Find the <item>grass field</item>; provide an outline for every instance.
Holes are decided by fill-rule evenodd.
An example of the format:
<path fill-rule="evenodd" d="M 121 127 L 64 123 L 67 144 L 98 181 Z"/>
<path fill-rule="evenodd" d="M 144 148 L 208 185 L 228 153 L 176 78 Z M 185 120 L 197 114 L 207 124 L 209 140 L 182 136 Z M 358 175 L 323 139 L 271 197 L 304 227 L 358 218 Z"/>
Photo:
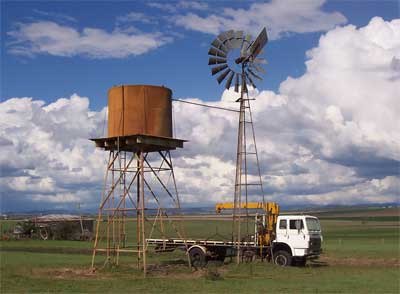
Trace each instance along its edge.
<path fill-rule="evenodd" d="M 90 253 L 92 242 L 68 241 L 43 241 L 37 240 L 1 241 L 1 293 L 52 292 L 85 292 L 98 293 L 111 292 L 115 293 L 130 292 L 157 293 L 161 292 L 170 293 L 184 292 L 205 293 L 228 293 L 232 292 L 245 293 L 251 292 L 260 293 L 272 292 L 291 293 L 400 293 L 399 245 L 399 222 L 388 219 L 382 220 L 377 219 L 367 220 L 361 216 L 344 215 L 355 219 L 344 219 L 337 216 L 322 216 L 322 223 L 324 239 L 324 253 L 319 262 L 311 263 L 304 268 L 280 268 L 271 264 L 260 262 L 236 265 L 226 260 L 222 266 L 212 263 L 203 270 L 190 270 L 185 263 L 185 255 L 181 252 L 159 254 L 149 253 L 150 267 L 148 276 L 145 280 L 136 268 L 136 256 L 121 256 L 121 266 L 114 268 L 103 268 L 94 273 L 89 270 L 91 258 Z M 210 220 L 190 220 L 185 223 L 188 236 L 195 238 L 209 237 L 215 233 L 224 234 L 230 231 L 230 223 L 226 221 Z M 100 268 L 104 257 L 100 256 L 96 264 Z M 3 227 L 11 224 L 2 222 Z"/>

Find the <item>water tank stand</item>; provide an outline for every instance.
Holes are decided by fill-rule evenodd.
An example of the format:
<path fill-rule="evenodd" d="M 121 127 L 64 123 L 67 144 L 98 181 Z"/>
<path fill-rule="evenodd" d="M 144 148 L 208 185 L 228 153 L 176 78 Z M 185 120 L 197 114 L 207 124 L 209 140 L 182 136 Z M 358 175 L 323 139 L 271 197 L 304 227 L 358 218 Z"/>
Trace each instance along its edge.
<path fill-rule="evenodd" d="M 168 238 L 168 231 L 173 231 L 176 237 L 185 240 L 186 247 L 186 236 L 183 226 L 183 220 L 180 210 L 180 204 L 170 151 L 176 148 L 183 147 L 183 140 L 142 135 L 136 135 L 122 137 L 93 139 L 97 146 L 109 151 L 109 156 L 104 181 L 102 196 L 98 213 L 92 259 L 92 268 L 95 269 L 99 259 L 105 255 L 104 266 L 113 265 L 118 265 L 120 261 L 120 254 L 137 254 L 137 267 L 142 270 L 145 277 L 147 272 L 147 258 L 148 246 L 146 239 L 157 237 L 162 238 Z M 173 208 L 174 215 L 173 219 L 168 216 Z M 152 214 L 152 210 L 156 212 Z"/>

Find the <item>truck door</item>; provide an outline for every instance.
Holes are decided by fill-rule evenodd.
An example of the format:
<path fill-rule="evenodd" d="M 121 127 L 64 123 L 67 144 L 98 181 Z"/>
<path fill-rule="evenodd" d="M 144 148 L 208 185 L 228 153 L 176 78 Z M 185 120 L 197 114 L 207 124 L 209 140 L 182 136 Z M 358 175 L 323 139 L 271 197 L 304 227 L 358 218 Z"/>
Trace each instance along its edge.
<path fill-rule="evenodd" d="M 302 219 L 290 219 L 289 221 L 288 240 L 293 248 L 296 250 L 301 248 L 303 249 L 307 247 L 306 244 L 304 230 L 304 224 Z M 296 255 L 295 253 L 292 255 Z"/>
<path fill-rule="evenodd" d="M 286 219 L 280 219 L 278 224 L 276 232 L 277 236 L 276 238 L 277 242 L 287 242 L 288 238 L 288 220 Z"/>

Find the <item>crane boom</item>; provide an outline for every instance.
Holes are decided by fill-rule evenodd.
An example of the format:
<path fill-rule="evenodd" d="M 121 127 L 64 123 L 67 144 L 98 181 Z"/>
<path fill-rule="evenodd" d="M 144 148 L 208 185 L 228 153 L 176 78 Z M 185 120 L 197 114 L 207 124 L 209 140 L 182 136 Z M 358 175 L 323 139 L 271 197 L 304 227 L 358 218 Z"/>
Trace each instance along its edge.
<path fill-rule="evenodd" d="M 277 220 L 279 213 L 279 205 L 274 202 L 248 202 L 246 203 L 241 203 L 240 206 L 241 209 L 262 209 L 264 212 L 266 218 L 263 222 L 263 226 L 257 233 L 258 237 L 258 241 L 260 245 L 269 245 L 275 239 L 276 233 L 275 231 Z M 217 203 L 215 207 L 216 212 L 220 213 L 224 210 L 231 210 L 235 208 L 234 203 L 232 202 L 226 202 L 222 203 Z"/>
<path fill-rule="evenodd" d="M 279 205 L 273 202 L 264 202 L 266 203 L 260 202 L 248 202 L 246 203 L 241 203 L 240 208 L 243 209 L 263 209 L 266 213 L 279 214 Z M 217 203 L 215 207 L 217 213 L 221 213 L 222 210 L 230 210 L 235 208 L 233 202 L 224 202 L 222 203 Z"/>

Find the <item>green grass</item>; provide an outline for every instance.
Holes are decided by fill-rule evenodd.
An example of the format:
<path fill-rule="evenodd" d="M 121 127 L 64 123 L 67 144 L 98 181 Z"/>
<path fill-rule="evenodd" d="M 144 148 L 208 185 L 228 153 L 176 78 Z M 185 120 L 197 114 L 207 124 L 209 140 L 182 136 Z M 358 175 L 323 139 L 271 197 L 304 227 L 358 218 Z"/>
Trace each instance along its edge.
<path fill-rule="evenodd" d="M 360 216 L 354 217 L 348 216 L 342 217 L 336 216 L 338 217 L 323 217 L 323 216 L 319 218 L 322 220 L 343 220 L 358 221 L 367 222 L 374 221 L 385 222 L 383 221 L 392 222 L 396 222 L 400 221 L 400 216 Z"/>
<path fill-rule="evenodd" d="M 324 248 L 326 253 L 332 256 L 344 257 L 382 258 L 399 258 L 399 243 L 400 234 L 398 222 L 374 222 L 338 220 L 334 221 L 330 220 L 322 220 L 324 243 Z"/>
<path fill-rule="evenodd" d="M 185 256 L 183 252 L 165 253 L 161 255 L 153 253 L 149 253 L 149 263 L 159 265 L 155 270 L 151 270 L 147 278 L 143 279 L 141 272 L 136 268 L 136 256 L 120 256 L 120 267 L 101 269 L 95 274 L 90 274 L 89 270 L 91 259 L 90 254 L 74 254 L 26 252 L 39 248 L 51 250 L 67 248 L 86 249 L 90 250 L 92 243 L 75 241 L 49 241 L 33 240 L 1 241 L 0 265 L 1 275 L 1 293 L 51 292 L 112 293 L 132 292 L 155 293 L 163 292 L 168 293 L 190 292 L 197 293 L 226 293 L 230 292 L 245 293 L 253 292 L 260 293 L 268 292 L 295 293 L 399 293 L 399 226 L 398 222 L 352 220 L 322 220 L 324 240 L 324 257 L 328 262 L 327 266 L 308 266 L 304 268 L 280 268 L 271 264 L 258 262 L 238 266 L 228 263 L 228 258 L 222 267 L 209 266 L 207 270 L 192 272 L 185 264 Z M 216 233 L 228 236 L 232 225 L 227 221 L 201 221 L 185 221 L 187 236 L 193 238 L 211 237 Z M 97 256 L 96 267 L 101 268 L 105 256 Z M 136 235 L 133 223 L 128 228 L 128 235 Z M 214 276 L 215 271 L 220 275 L 215 281 L 209 278 Z M 8 251 L 13 248 L 19 248 L 20 252 Z"/>
<path fill-rule="evenodd" d="M 77 274 L 68 274 L 64 276 L 57 274 L 59 268 L 68 268 L 72 273 L 74 269 L 81 270 L 86 267 L 89 261 L 88 256 L 32 253 L 2 253 L 2 293 L 45 292 L 80 292 L 103 293 L 112 292 L 116 293 L 131 292 L 157 293 L 161 292 L 172 293 L 190 292 L 197 293 L 201 292 L 224 293 L 232 291 L 246 293 L 254 291 L 258 293 L 262 292 L 329 293 L 335 292 L 350 293 L 366 293 L 373 289 L 375 293 L 397 293 L 399 287 L 397 280 L 399 273 L 396 267 L 354 267 L 338 266 L 295 268 L 280 268 L 273 265 L 259 262 L 237 266 L 233 264 L 225 265 L 214 270 L 221 273 L 221 278 L 214 281 L 207 278 L 207 271 L 201 272 L 192 272 L 183 266 L 179 269 L 174 269 L 171 275 L 149 274 L 148 279 L 143 279 L 139 271 L 124 265 L 117 269 L 106 270 L 89 277 L 83 277 Z"/>

